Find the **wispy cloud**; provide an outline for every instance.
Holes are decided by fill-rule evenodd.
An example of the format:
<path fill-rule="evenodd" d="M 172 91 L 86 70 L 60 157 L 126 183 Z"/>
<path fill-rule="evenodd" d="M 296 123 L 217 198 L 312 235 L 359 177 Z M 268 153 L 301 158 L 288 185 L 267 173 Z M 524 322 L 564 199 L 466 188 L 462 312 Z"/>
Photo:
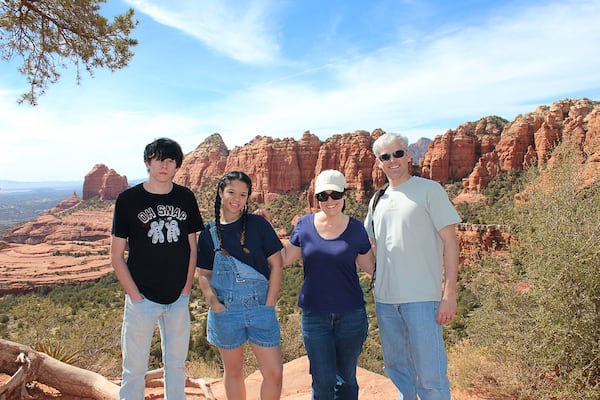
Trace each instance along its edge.
<path fill-rule="evenodd" d="M 402 40 L 362 56 L 330 63 L 322 70 L 315 66 L 310 67 L 327 73 L 328 84 L 322 87 L 299 80 L 278 85 L 257 85 L 243 92 L 233 93 L 215 106 L 215 111 L 222 110 L 223 115 L 217 116 L 226 138 L 244 131 L 275 136 L 318 127 L 329 128 L 371 129 L 381 127 L 422 133 L 423 126 L 435 126 L 435 119 L 463 122 L 496 113 L 509 119 L 523 111 L 531 111 L 543 101 L 590 89 L 600 92 L 600 52 L 596 51 L 600 38 L 600 2 L 556 2 L 544 6 L 521 9 L 517 13 L 487 20 L 474 27 L 466 26 L 441 36 L 430 35 L 408 41 Z M 233 119 L 223 118 L 236 110 L 246 110 Z M 456 126 L 438 127 L 438 131 L 430 131 L 428 136 Z"/>
<path fill-rule="evenodd" d="M 264 64 L 274 62 L 278 57 L 279 47 L 271 21 L 273 10 L 273 3 L 267 0 L 251 1 L 222 0 L 212 1 L 178 0 L 175 7 L 173 1 L 125 0 L 131 5 L 160 23 L 181 31 L 199 40 L 206 46 L 216 52 L 241 62 L 252 64 Z"/>

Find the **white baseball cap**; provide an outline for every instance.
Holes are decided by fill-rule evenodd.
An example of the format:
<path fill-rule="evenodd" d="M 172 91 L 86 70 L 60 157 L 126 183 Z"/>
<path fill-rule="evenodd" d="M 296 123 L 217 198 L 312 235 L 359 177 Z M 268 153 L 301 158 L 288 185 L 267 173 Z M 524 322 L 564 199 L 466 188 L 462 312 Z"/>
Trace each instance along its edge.
<path fill-rule="evenodd" d="M 344 192 L 346 187 L 346 180 L 343 174 L 336 170 L 329 169 L 321 172 L 317 177 L 315 183 L 315 193 L 317 194 L 328 190 L 340 192 Z"/>

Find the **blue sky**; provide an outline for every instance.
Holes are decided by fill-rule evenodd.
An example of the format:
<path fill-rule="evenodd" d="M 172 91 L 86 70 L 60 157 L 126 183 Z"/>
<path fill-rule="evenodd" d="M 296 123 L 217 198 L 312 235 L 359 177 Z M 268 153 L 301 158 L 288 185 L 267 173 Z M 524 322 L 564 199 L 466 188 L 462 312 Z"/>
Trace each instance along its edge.
<path fill-rule="evenodd" d="M 496 114 L 511 121 L 519 114 L 534 111 L 537 106 L 562 99 L 584 97 L 600 101 L 600 1 L 570 0 L 553 1 L 431 0 L 177 0 L 108 0 L 103 9 L 107 17 L 134 7 L 139 24 L 133 35 L 139 42 L 129 67 L 119 71 L 96 71 L 94 79 L 84 73 L 80 86 L 75 83 L 75 67 L 64 69 L 60 83 L 51 86 L 35 108 L 15 101 L 27 87 L 25 78 L 17 73 L 20 59 L 0 63 L 0 180 L 35 181 L 62 180 L 82 180 L 95 164 L 102 163 L 133 180 L 147 176 L 142 157 L 144 145 L 158 137 L 167 136 L 177 140 L 187 154 L 214 132 L 220 133 L 229 148 L 247 143 L 258 135 L 299 139 L 304 131 L 310 131 L 324 140 L 334 134 L 379 129 L 404 133 L 412 142 L 421 137 L 432 138 L 465 122 Z"/>

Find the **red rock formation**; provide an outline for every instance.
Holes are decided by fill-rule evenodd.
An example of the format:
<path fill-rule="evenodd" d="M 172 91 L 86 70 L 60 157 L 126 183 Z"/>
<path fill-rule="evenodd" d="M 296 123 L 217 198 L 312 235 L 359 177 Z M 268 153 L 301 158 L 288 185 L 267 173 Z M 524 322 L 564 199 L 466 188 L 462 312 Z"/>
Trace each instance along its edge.
<path fill-rule="evenodd" d="M 199 188 L 211 185 L 216 180 L 220 178 L 224 173 L 226 169 L 226 165 L 229 152 L 221 136 L 217 133 L 210 136 L 193 151 L 185 155 L 183 162 L 176 174 L 174 178 L 174 182 L 186 186 L 194 188 Z"/>
<path fill-rule="evenodd" d="M 577 143 L 585 154 L 582 162 L 590 179 L 597 179 L 600 168 L 599 131 L 600 105 L 587 99 L 558 101 L 550 106 L 540 106 L 534 112 L 517 116 L 511 123 L 493 115 L 463 124 L 432 140 L 419 165 L 414 168 L 414 174 L 443 183 L 462 180 L 464 193 L 477 193 L 499 173 L 526 168 L 530 165 L 550 160 L 554 147 L 563 140 Z M 348 181 L 348 188 L 353 191 L 359 201 L 363 201 L 371 191 L 385 182 L 385 176 L 376 165 L 371 150 L 373 141 L 385 132 L 379 128 L 370 133 L 363 131 L 333 135 L 323 142 L 310 132 L 305 132 L 299 142 L 289 138 L 280 139 L 258 136 L 251 142 L 228 151 L 219 134 L 214 134 L 185 158 L 184 164 L 176 176 L 176 182 L 201 190 L 228 170 L 241 170 L 249 174 L 254 183 L 253 200 L 258 203 L 269 202 L 281 194 L 291 191 L 304 191 L 311 208 L 315 205 L 312 189 L 315 176 L 325 169 L 337 169 L 344 173 Z"/>
<path fill-rule="evenodd" d="M 475 263 L 487 255 L 491 255 L 500 251 L 507 251 L 511 236 L 504 227 L 497 225 L 464 224 L 462 223 L 457 225 L 457 235 L 459 243 L 460 253 L 460 261 L 461 265 Z"/>
<path fill-rule="evenodd" d="M 45 214 L 14 228 L 2 238 L 7 242 L 27 244 L 54 243 L 65 241 L 76 241 L 93 242 L 110 238 L 110 232 L 112 221 L 112 205 L 105 210 L 85 211 L 69 214 L 60 213 L 55 215 Z"/>
<path fill-rule="evenodd" d="M 283 192 L 300 190 L 302 186 L 302 178 L 299 155 L 299 144 L 292 138 L 276 139 L 269 137 L 258 136 L 244 147 L 237 146 L 231 150 L 226 167 L 226 171 L 237 170 L 243 171 L 249 175 L 253 183 L 252 200 L 258 203 L 269 202 Z"/>
<path fill-rule="evenodd" d="M 600 169 L 600 103 L 585 99 L 567 99 L 556 102 L 549 106 L 540 106 L 533 112 L 518 116 L 509 124 L 497 117 L 486 117 L 477 122 L 460 125 L 456 130 L 449 130 L 442 136 L 437 136 L 430 145 L 421 165 L 421 176 L 443 183 L 462 179 L 465 192 L 476 193 L 486 186 L 499 173 L 523 169 L 535 163 L 542 164 L 551 161 L 553 149 L 561 142 L 572 143 L 581 148 L 581 157 L 584 170 L 590 181 L 597 180 Z"/>
<path fill-rule="evenodd" d="M 597 107 L 584 117 L 582 122 L 587 128 L 587 134 L 582 146 L 584 154 L 589 154 L 587 161 L 584 165 L 583 173 L 587 184 L 594 182 L 599 179 L 600 175 L 600 108 Z"/>
<path fill-rule="evenodd" d="M 374 158 L 371 151 L 372 141 L 383 131 L 377 130 L 372 135 L 365 131 L 334 135 L 323 142 L 315 135 L 305 131 L 299 142 L 291 138 L 277 139 L 259 136 L 244 146 L 237 146 L 228 152 L 219 134 L 212 135 L 193 152 L 187 155 L 182 166 L 175 177 L 175 181 L 195 189 L 203 189 L 227 171 L 240 170 L 248 174 L 253 182 L 252 201 L 259 203 L 269 202 L 281 194 L 292 191 L 308 191 L 308 198 L 312 200 L 312 190 L 314 177 L 325 169 L 338 169 L 345 174 L 348 181 L 348 188 L 356 192 L 357 199 L 362 202 L 365 198 L 365 193 L 372 188 L 374 176 L 381 185 L 385 179 L 378 169 L 374 170 Z"/>
<path fill-rule="evenodd" d="M 128 187 L 127 177 L 119 175 L 115 170 L 109 168 L 103 164 L 96 164 L 90 172 L 85 177 L 83 187 L 82 199 L 87 200 L 99 195 L 100 200 L 115 200 L 119 193 L 120 193 Z"/>
<path fill-rule="evenodd" d="M 421 162 L 421 176 L 444 183 L 461 179 L 468 175 L 482 155 L 494 149 L 500 138 L 501 132 L 507 121 L 497 117 L 486 117 L 474 122 L 469 122 L 459 126 L 456 130 L 449 130 L 442 136 L 436 136 L 429 145 L 428 150 Z"/>
<path fill-rule="evenodd" d="M 71 208 L 75 206 L 81 202 L 83 200 L 74 192 L 70 197 L 60 202 L 54 207 L 48 210 L 47 213 L 54 214 L 58 213 Z"/>

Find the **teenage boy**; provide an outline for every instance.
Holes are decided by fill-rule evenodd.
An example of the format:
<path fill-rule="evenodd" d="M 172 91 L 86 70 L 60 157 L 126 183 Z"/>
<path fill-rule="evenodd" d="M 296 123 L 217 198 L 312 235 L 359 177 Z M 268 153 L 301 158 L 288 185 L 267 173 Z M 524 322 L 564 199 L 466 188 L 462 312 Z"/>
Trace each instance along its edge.
<path fill-rule="evenodd" d="M 173 177 L 182 163 L 183 153 L 178 143 L 168 138 L 160 138 L 147 145 L 144 152 L 144 161 L 149 175 L 146 181 L 126 190 L 119 195 L 115 204 L 112 228 L 111 261 L 116 275 L 126 294 L 121 339 L 123 364 L 120 400 L 143 400 L 152 337 L 157 321 L 159 326 L 164 370 L 165 400 L 185 400 L 185 361 L 187 357 L 190 331 L 189 297 L 192 287 L 197 257 L 196 242 L 196 233 L 204 227 L 195 197 L 190 189 L 173 183 Z"/>

